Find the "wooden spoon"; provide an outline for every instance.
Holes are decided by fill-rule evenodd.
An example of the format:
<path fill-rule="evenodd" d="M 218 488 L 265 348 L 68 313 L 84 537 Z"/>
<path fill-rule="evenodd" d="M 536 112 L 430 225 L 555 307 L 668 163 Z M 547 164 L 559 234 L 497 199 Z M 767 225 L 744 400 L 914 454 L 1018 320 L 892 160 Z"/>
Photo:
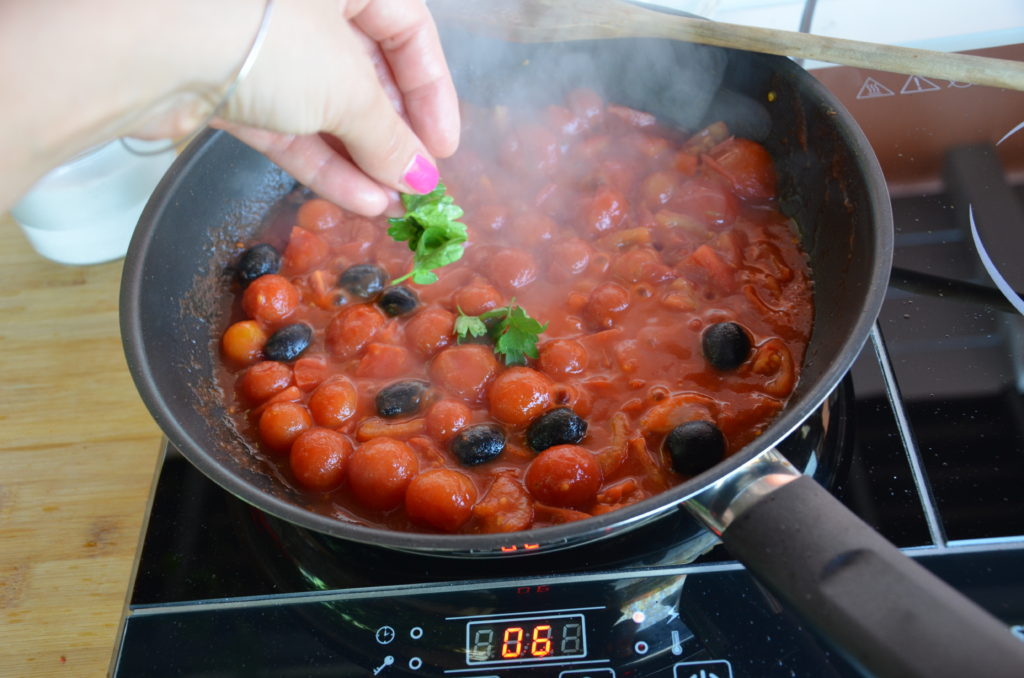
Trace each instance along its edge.
<path fill-rule="evenodd" d="M 836 64 L 1024 91 L 1024 62 L 900 47 L 779 30 L 716 22 L 657 11 L 619 0 L 430 0 L 431 11 L 438 21 L 515 42 L 550 42 L 627 37 L 664 38 L 799 58 L 813 59 Z"/>

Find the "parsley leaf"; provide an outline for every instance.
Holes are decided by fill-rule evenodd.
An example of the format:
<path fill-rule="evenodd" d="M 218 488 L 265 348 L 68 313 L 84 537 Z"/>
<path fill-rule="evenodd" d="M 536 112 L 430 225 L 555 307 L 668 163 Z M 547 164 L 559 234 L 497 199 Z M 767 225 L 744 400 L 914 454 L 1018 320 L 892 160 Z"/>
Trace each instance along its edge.
<path fill-rule="evenodd" d="M 470 316 L 463 313 L 461 309 L 455 323 L 455 330 L 460 342 L 469 337 L 480 337 L 488 334 L 495 342 L 495 352 L 503 355 L 507 365 L 521 365 L 526 363 L 526 358 L 538 358 L 538 352 L 536 347 L 539 335 L 547 328 L 547 323 L 542 324 L 528 315 L 522 307 L 514 304 L 514 299 L 511 305 L 490 310 L 478 316 Z M 485 321 L 493 319 L 499 320 L 493 324 Z"/>
<path fill-rule="evenodd" d="M 407 241 L 414 254 L 413 268 L 409 273 L 393 281 L 393 285 L 411 278 L 414 283 L 426 285 L 437 281 L 438 277 L 431 271 L 461 259 L 464 251 L 463 245 L 468 238 L 466 225 L 456 221 L 465 213 L 450 196 L 445 195 L 446 187 L 440 182 L 433 191 L 425 195 L 411 194 L 402 194 L 401 199 L 407 213 L 402 218 L 390 218 L 388 233 L 394 240 L 401 242 Z"/>
<path fill-rule="evenodd" d="M 507 315 L 497 326 L 498 335 L 496 345 L 496 350 L 504 355 L 506 364 L 522 364 L 526 363 L 526 357 L 537 358 L 538 354 L 536 346 L 539 335 L 547 328 L 547 322 L 543 325 L 528 315 L 521 306 L 509 306 Z"/>
<path fill-rule="evenodd" d="M 471 316 L 467 315 L 459 308 L 459 315 L 456 319 L 454 328 L 460 342 L 467 337 L 481 337 L 488 334 L 488 329 L 481 316 Z"/>

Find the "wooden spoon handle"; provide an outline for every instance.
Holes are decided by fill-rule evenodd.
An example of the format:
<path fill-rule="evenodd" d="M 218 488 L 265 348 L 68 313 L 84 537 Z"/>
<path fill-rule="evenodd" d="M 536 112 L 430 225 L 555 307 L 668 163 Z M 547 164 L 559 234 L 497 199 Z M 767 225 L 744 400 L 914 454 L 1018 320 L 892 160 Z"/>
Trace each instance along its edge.
<path fill-rule="evenodd" d="M 708 21 L 661 12 L 618 0 L 430 0 L 430 7 L 438 21 L 458 25 L 468 30 L 490 34 L 513 42 L 550 42 L 625 37 L 664 38 L 792 57 L 812 59 L 836 64 L 1024 91 L 1024 62 L 893 46 L 779 30 Z"/>

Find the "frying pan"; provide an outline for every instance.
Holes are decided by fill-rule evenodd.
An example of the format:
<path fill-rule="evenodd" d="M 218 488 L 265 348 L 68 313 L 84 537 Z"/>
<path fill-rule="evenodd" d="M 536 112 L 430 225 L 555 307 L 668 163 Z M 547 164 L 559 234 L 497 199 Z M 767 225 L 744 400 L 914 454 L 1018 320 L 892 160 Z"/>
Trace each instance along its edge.
<path fill-rule="evenodd" d="M 781 208 L 797 222 L 815 277 L 816 318 L 800 381 L 786 409 L 756 441 L 704 473 L 644 502 L 584 521 L 505 535 L 440 535 L 391 532 L 315 513 L 234 428 L 217 385 L 218 339 L 226 324 L 230 300 L 230 266 L 238 241 L 252 241 L 266 215 L 295 188 L 295 181 L 266 159 L 222 132 L 205 132 L 181 155 L 158 187 L 141 218 L 126 259 L 121 294 L 122 334 L 129 366 L 142 397 L 168 438 L 192 463 L 227 490 L 271 515 L 329 535 L 394 549 L 454 557 L 506 557 L 563 548 L 621 533 L 680 509 L 689 511 L 775 592 L 865 670 L 883 676 L 1022 675 L 1024 648 L 1003 626 L 878 536 L 809 478 L 801 476 L 775 446 L 816 410 L 847 372 L 869 334 L 884 297 L 890 267 L 893 233 L 887 190 L 878 164 L 862 133 L 842 106 L 803 69 L 781 57 L 661 40 L 612 40 L 515 46 L 455 32 L 444 35 L 446 53 L 462 97 L 482 105 L 520 101 L 536 105 L 557 100 L 571 87 L 589 85 L 614 102 L 654 112 L 663 120 L 691 130 L 713 120 L 725 120 L 735 133 L 762 141 L 776 160 Z"/>

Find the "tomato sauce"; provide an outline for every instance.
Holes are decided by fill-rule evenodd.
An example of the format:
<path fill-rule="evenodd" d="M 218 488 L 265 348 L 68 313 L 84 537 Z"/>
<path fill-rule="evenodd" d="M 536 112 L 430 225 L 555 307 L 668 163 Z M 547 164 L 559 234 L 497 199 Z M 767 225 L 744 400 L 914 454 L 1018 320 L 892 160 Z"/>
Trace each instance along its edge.
<path fill-rule="evenodd" d="M 578 520 L 640 501 L 684 480 L 756 439 L 780 411 L 796 385 L 813 321 L 811 276 L 793 224 L 777 210 L 773 160 L 760 144 L 733 136 L 721 122 L 691 135 L 662 126 L 647 113 L 604 102 L 593 92 L 581 90 L 540 112 L 466 108 L 463 147 L 440 168 L 449 193 L 464 210 L 470 236 L 462 259 L 435 271 L 440 280 L 430 285 L 400 284 L 408 290 L 384 300 L 380 287 L 410 271 L 413 259 L 407 245 L 388 238 L 386 220 L 353 216 L 314 196 L 291 213 L 278 267 L 251 274 L 222 338 L 225 390 L 240 428 L 321 513 L 391 529 L 463 533 L 512 531 Z M 512 366 L 486 341 L 461 342 L 454 329 L 459 313 L 475 316 L 513 303 L 546 326 L 537 343 L 537 357 Z M 341 278 L 367 288 L 365 295 L 353 294 Z"/>

